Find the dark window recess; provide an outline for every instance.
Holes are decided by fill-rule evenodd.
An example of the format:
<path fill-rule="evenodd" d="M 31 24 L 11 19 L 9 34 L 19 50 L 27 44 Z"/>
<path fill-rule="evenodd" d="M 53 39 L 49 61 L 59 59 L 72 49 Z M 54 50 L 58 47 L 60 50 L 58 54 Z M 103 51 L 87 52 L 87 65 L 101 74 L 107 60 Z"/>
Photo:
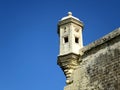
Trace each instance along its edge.
<path fill-rule="evenodd" d="M 79 38 L 75 37 L 75 43 L 79 43 Z"/>
<path fill-rule="evenodd" d="M 68 37 L 64 37 L 64 42 L 67 43 L 68 41 Z"/>

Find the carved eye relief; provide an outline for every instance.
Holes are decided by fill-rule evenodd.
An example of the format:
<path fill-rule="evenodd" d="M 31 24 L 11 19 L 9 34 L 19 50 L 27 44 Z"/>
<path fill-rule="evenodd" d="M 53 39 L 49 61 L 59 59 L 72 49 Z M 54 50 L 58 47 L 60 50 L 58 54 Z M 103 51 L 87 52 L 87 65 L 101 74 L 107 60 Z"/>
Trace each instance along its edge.
<path fill-rule="evenodd" d="M 65 26 L 64 29 L 64 33 L 67 31 Z"/>

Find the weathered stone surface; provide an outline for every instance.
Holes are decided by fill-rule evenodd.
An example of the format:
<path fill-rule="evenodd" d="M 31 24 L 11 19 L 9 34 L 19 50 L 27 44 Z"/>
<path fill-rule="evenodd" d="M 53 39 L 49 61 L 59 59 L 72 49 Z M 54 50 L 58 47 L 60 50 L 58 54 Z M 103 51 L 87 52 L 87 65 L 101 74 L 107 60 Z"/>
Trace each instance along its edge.
<path fill-rule="evenodd" d="M 58 32 L 60 44 L 59 52 L 59 56 L 65 55 L 71 53 L 79 54 L 79 51 L 83 46 L 82 36 L 83 24 L 80 20 L 70 14 L 69 15 L 65 17 L 58 22 Z"/>
<path fill-rule="evenodd" d="M 58 58 L 57 64 L 60 66 L 64 73 L 66 77 L 66 84 L 71 84 L 73 82 L 73 78 L 71 77 L 72 73 L 77 67 L 79 64 L 79 55 L 72 53 L 69 54 L 60 56 Z"/>
<path fill-rule="evenodd" d="M 77 18 L 71 15 L 73 14 L 70 12 L 68 12 L 68 16 L 62 18 L 58 23 L 58 31 L 60 43 L 59 53 L 58 58 L 58 62 L 57 62 L 59 66 L 60 66 L 64 73 L 66 77 L 66 83 L 67 85 L 72 83 L 73 81 L 72 77 L 70 76 L 72 76 L 72 72 L 77 68 L 78 65 L 79 67 L 79 51 L 83 46 L 82 35 L 83 23 Z"/>
<path fill-rule="evenodd" d="M 80 52 L 82 56 L 80 56 L 80 60 L 78 61 L 82 61 L 79 63 L 79 67 L 77 67 L 73 72 L 71 76 L 73 78 L 73 82 L 70 84 L 66 86 L 65 86 L 64 90 L 120 90 L 120 29 L 118 29 L 114 31 L 100 39 L 90 44 L 82 49 L 81 50 Z"/>

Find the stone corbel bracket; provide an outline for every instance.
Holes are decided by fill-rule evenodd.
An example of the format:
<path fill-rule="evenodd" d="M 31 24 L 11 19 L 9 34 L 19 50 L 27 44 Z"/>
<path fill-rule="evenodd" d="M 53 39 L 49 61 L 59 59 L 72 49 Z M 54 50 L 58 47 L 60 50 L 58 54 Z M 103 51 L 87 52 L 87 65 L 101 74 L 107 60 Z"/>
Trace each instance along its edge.
<path fill-rule="evenodd" d="M 77 68 L 77 65 L 78 67 L 80 62 L 79 59 L 80 55 L 74 54 L 75 53 L 70 53 L 70 54 L 58 56 L 58 59 L 57 64 L 60 66 L 64 73 L 66 77 L 66 84 L 71 84 L 73 82 L 72 75 L 73 71 Z"/>

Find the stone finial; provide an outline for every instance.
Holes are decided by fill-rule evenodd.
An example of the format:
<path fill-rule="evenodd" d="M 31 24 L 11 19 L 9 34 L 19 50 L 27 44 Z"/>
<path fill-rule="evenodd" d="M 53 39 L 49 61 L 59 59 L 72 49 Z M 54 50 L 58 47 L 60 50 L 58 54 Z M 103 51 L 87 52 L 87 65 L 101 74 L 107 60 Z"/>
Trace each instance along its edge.
<path fill-rule="evenodd" d="M 72 12 L 68 12 L 68 16 L 72 16 Z"/>

